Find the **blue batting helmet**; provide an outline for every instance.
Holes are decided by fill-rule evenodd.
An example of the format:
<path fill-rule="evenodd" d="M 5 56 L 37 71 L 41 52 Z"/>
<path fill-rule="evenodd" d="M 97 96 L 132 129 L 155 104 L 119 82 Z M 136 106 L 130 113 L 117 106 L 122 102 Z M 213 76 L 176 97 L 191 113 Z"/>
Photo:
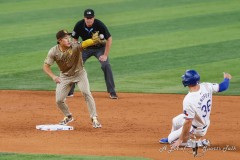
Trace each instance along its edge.
<path fill-rule="evenodd" d="M 198 84 L 200 80 L 200 75 L 196 72 L 198 71 L 192 70 L 187 70 L 183 76 L 182 74 L 182 82 L 184 86 L 185 87 L 191 85 L 193 86 Z"/>

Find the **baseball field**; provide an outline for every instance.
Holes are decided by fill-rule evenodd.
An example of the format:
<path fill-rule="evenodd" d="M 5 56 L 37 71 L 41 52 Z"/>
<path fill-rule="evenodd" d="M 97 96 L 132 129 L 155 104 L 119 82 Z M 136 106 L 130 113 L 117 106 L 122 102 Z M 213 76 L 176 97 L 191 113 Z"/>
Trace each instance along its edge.
<path fill-rule="evenodd" d="M 188 89 L 182 86 L 181 75 L 188 69 L 196 69 L 201 76 L 201 81 L 220 83 L 223 79 L 223 72 L 229 72 L 232 76 L 229 89 L 225 92 L 216 94 L 213 98 L 213 108 L 211 118 L 211 125 L 206 136 L 212 142 L 212 147 L 205 150 L 200 149 L 198 159 L 239 159 L 240 153 L 239 109 L 240 97 L 240 74 L 239 70 L 240 58 L 240 0 L 168 0 L 90 0 L 86 1 L 48 0 L 0 0 L 0 48 L 0 118 L 0 160 L 19 160 L 44 159 L 48 160 L 63 159 L 120 159 L 167 159 L 171 160 L 180 159 L 193 159 L 193 155 L 186 149 L 171 151 L 169 146 L 158 143 L 159 139 L 166 136 L 170 131 L 172 118 L 182 112 L 182 101 Z M 95 10 L 96 18 L 101 20 L 108 26 L 113 38 L 113 42 L 109 56 L 119 98 L 117 101 L 109 99 L 100 65 L 95 58 L 89 59 L 85 65 L 87 71 L 91 89 L 95 99 L 100 120 L 103 125 L 103 129 L 93 129 L 90 120 L 85 101 L 78 89 L 73 97 L 66 100 L 76 120 L 70 124 L 76 128 L 72 131 L 57 131 L 53 132 L 36 130 L 35 126 L 39 124 L 56 123 L 63 118 L 55 103 L 55 84 L 42 70 L 43 62 L 49 49 L 56 44 L 55 33 L 61 29 L 72 30 L 76 22 L 83 18 L 83 12 L 87 7 Z M 52 70 L 58 75 L 58 70 L 55 63 Z"/>

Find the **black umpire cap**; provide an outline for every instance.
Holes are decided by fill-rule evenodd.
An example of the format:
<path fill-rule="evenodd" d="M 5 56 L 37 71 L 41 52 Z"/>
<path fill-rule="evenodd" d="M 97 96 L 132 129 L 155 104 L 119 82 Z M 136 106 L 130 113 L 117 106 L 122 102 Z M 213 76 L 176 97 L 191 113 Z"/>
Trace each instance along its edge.
<path fill-rule="evenodd" d="M 89 18 L 93 18 L 94 16 L 94 11 L 91 9 L 86 9 L 84 12 L 84 17 Z"/>

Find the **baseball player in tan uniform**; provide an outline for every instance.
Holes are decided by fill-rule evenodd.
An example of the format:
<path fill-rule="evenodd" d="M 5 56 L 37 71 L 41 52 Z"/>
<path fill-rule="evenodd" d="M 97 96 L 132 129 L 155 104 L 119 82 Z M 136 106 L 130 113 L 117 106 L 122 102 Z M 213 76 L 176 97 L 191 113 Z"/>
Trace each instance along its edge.
<path fill-rule="evenodd" d="M 82 58 L 82 50 L 87 47 L 95 44 L 104 43 L 99 37 L 98 33 L 94 34 L 92 38 L 84 41 L 80 43 L 72 43 L 70 35 L 66 30 L 61 30 L 56 34 L 57 42 L 58 44 L 50 49 L 44 62 L 43 69 L 46 74 L 53 79 L 53 81 L 57 84 L 56 89 L 56 103 L 59 108 L 63 113 L 65 117 L 59 124 L 63 125 L 67 125 L 68 123 L 73 121 L 73 117 L 69 110 L 69 109 L 65 101 L 73 83 L 77 83 L 77 84 L 83 95 L 87 104 L 88 109 L 94 128 L 101 128 L 101 124 L 98 122 L 95 102 L 92 95 L 90 91 L 89 82 L 87 76 L 86 70 L 84 68 Z M 60 75 L 56 76 L 52 71 L 50 67 L 53 65 L 54 61 L 56 62 L 60 70 Z"/>

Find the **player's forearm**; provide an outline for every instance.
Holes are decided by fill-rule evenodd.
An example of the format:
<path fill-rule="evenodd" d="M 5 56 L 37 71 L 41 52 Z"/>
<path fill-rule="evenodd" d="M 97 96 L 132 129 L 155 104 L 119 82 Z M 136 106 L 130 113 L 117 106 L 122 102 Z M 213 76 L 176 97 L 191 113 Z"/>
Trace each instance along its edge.
<path fill-rule="evenodd" d="M 222 81 L 219 85 L 219 92 L 221 92 L 227 90 L 229 86 L 229 82 L 230 80 L 226 78 L 224 78 L 223 83 Z"/>
<path fill-rule="evenodd" d="M 188 119 L 186 119 L 183 126 L 182 132 L 179 138 L 181 140 L 184 142 L 186 142 L 188 140 L 189 136 L 189 132 L 191 128 L 192 122 L 192 120 Z"/>
<path fill-rule="evenodd" d="M 107 56 L 109 55 L 107 54 L 109 54 L 112 42 L 112 37 L 109 37 L 106 42 L 105 50 L 104 55 Z"/>
<path fill-rule="evenodd" d="M 219 85 L 219 92 L 221 92 L 227 90 L 229 86 L 230 80 L 232 77 L 229 73 L 224 73 L 224 79 Z"/>
<path fill-rule="evenodd" d="M 48 64 L 44 64 L 43 66 L 43 70 L 47 75 L 53 79 L 57 76 L 52 72 L 52 71 L 49 65 Z"/>

